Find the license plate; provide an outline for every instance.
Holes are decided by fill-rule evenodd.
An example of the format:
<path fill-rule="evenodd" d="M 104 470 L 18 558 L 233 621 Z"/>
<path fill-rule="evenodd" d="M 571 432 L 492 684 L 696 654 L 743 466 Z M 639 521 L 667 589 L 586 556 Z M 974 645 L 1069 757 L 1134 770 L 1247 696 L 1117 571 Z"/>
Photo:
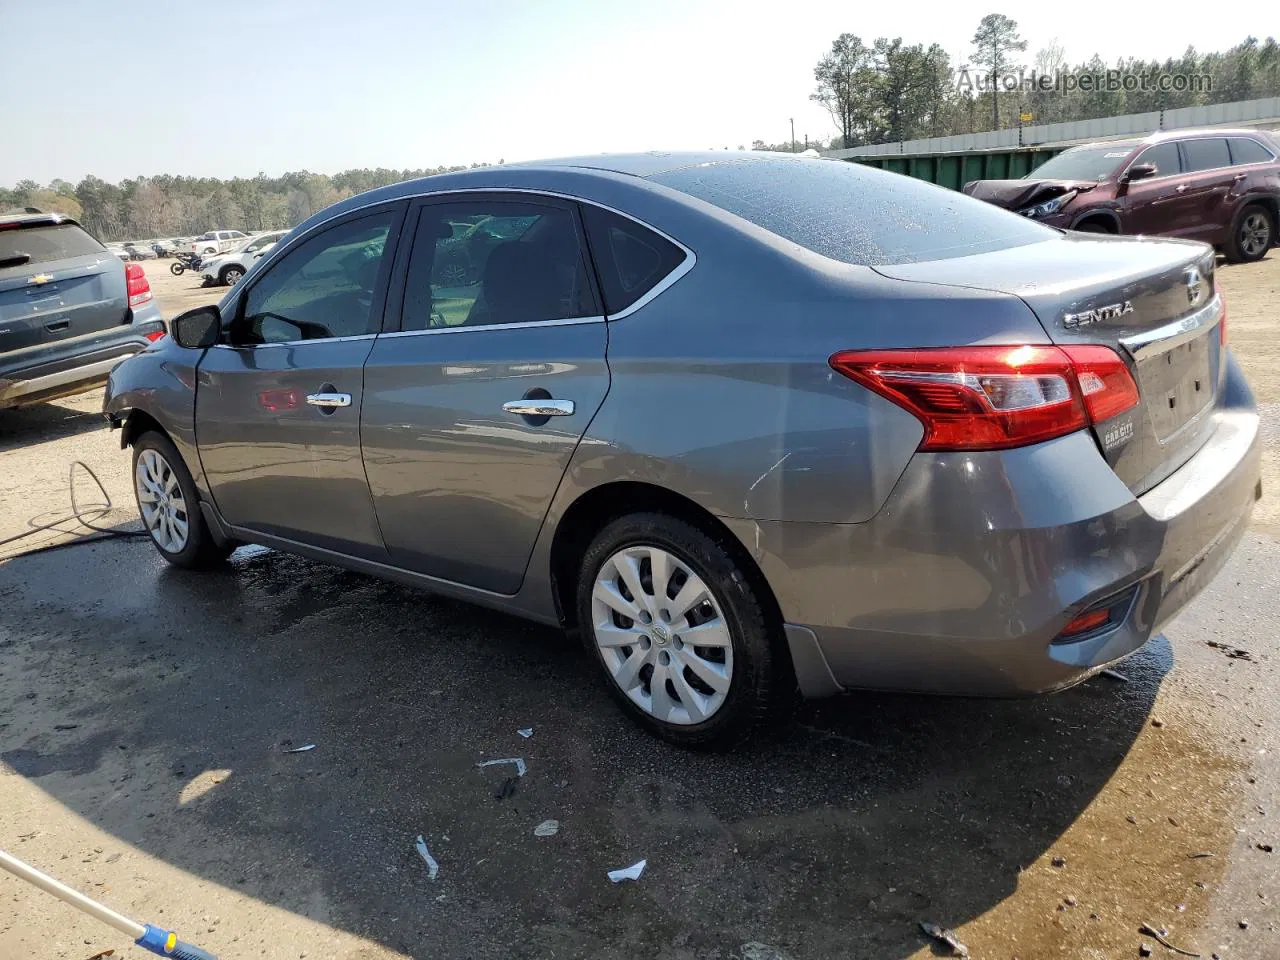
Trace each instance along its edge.
<path fill-rule="evenodd" d="M 1139 373 L 1151 420 L 1158 438 L 1163 442 L 1203 411 L 1213 400 L 1215 383 L 1211 373 L 1210 331 L 1195 339 L 1144 359 L 1139 366 Z"/>

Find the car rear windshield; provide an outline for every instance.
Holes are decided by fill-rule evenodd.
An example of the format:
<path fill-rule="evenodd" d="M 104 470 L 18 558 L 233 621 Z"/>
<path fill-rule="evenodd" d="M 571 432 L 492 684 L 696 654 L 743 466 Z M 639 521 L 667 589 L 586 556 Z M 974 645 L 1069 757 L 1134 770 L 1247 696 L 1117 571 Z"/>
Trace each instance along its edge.
<path fill-rule="evenodd" d="M 62 224 L 0 229 L 0 270 L 13 269 L 25 269 L 34 264 L 105 253 L 105 248 L 76 224 Z"/>
<path fill-rule="evenodd" d="M 852 163 L 832 160 L 755 158 L 695 165 L 656 174 L 650 179 L 714 205 L 823 256 L 851 264 L 869 266 L 899 264 L 954 258 L 1029 244 L 1051 238 L 1055 232 L 1019 216 L 952 191 L 916 179 Z"/>
<path fill-rule="evenodd" d="M 1091 181 L 1102 181 L 1113 175 L 1137 145 L 1136 143 L 1116 143 L 1097 146 L 1071 148 L 1048 160 L 1021 178 L 1027 180 L 1054 179 Z"/>

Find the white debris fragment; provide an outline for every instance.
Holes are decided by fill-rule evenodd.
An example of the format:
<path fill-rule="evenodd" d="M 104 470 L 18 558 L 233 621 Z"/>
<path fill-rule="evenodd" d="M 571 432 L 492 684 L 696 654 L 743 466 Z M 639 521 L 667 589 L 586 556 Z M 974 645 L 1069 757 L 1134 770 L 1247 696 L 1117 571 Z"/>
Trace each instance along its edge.
<path fill-rule="evenodd" d="M 284 750 L 283 752 L 288 754 L 301 753 L 310 751 L 316 749 L 317 744 L 311 743 L 298 747 Z"/>
<path fill-rule="evenodd" d="M 647 859 L 643 859 L 628 867 L 609 871 L 608 874 L 610 881 L 616 884 L 625 880 L 638 880 L 645 869 L 647 865 Z"/>
<path fill-rule="evenodd" d="M 428 866 L 428 879 L 434 881 L 437 877 L 439 869 L 439 865 L 429 851 L 426 843 L 422 835 L 418 835 L 415 846 L 419 854 Z"/>
<path fill-rule="evenodd" d="M 516 766 L 517 776 L 523 777 L 526 771 L 526 765 L 523 758 L 505 758 L 485 761 L 477 764 L 478 767 L 485 767 L 503 764 L 512 764 Z"/>
<path fill-rule="evenodd" d="M 554 836 L 559 832 L 560 825 L 559 821 L 554 819 L 550 819 L 544 821 L 537 826 L 534 831 L 534 835 L 540 837 L 549 837 Z"/>
<path fill-rule="evenodd" d="M 531 738 L 533 734 L 533 730 L 532 726 L 527 728 L 522 728 L 517 730 L 517 732 L 520 736 L 524 738 Z"/>

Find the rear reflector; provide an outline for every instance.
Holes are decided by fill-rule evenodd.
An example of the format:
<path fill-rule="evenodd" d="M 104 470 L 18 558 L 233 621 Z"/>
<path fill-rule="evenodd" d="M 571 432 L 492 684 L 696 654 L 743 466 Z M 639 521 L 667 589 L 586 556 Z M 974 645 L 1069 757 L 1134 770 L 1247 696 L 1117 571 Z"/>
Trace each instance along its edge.
<path fill-rule="evenodd" d="M 1101 609 L 1087 612 L 1080 615 L 1071 620 L 1061 632 L 1060 636 L 1074 636 L 1092 631 L 1108 623 L 1111 618 L 1111 609 Z"/>
<path fill-rule="evenodd" d="M 134 307 L 151 300 L 153 296 L 148 280 L 141 265 L 136 263 L 126 263 L 125 268 L 129 306 Z"/>
<path fill-rule="evenodd" d="M 1132 407 L 1139 400 L 1137 387 L 1123 359 L 1107 346 L 1061 347 L 1044 345 L 1020 345 L 839 352 L 830 358 L 832 368 L 914 414 L 926 428 L 920 450 L 940 451 L 1004 449 L 1032 444 L 1080 430 Z"/>
<path fill-rule="evenodd" d="M 155 342 L 166 336 L 166 332 L 163 330 L 158 330 L 145 334 L 146 339 L 151 342 Z"/>

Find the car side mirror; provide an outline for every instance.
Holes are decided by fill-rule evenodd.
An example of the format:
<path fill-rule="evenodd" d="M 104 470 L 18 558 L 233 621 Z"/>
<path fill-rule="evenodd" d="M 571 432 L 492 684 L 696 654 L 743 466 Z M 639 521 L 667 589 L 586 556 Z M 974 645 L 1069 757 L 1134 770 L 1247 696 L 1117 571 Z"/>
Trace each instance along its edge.
<path fill-rule="evenodd" d="M 201 349 L 211 346 L 218 342 L 221 326 L 221 315 L 216 306 L 209 305 L 196 308 L 180 315 L 171 322 L 172 338 L 182 347 Z"/>
<path fill-rule="evenodd" d="M 1142 163 L 1131 166 L 1128 170 L 1125 177 L 1126 181 L 1136 181 L 1148 178 L 1157 173 L 1157 168 L 1155 164 L 1149 163 Z"/>

